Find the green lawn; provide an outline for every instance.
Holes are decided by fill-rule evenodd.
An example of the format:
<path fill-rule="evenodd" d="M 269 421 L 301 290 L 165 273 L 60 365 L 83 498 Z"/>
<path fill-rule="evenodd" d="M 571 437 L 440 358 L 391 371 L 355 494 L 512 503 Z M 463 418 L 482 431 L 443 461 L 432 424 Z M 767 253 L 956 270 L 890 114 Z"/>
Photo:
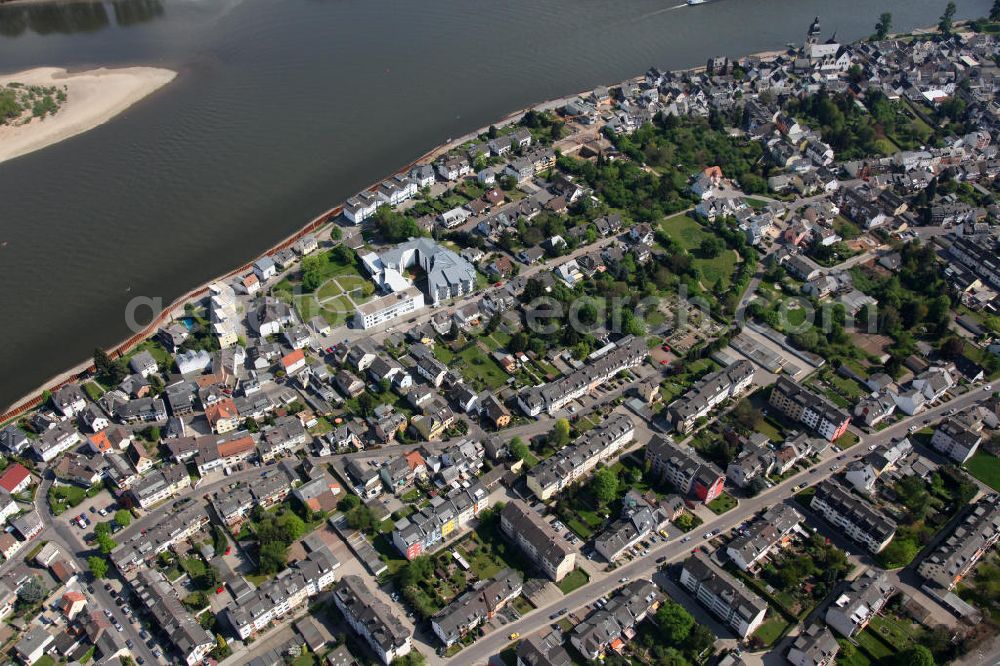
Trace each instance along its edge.
<path fill-rule="evenodd" d="M 735 251 L 726 249 L 713 259 L 694 258 L 693 265 L 700 271 L 703 284 L 708 288 L 713 288 L 720 279 L 727 288 L 736 268 L 738 256 Z"/>
<path fill-rule="evenodd" d="M 790 624 L 779 616 L 775 616 L 770 619 L 765 621 L 757 630 L 754 634 L 764 645 L 765 647 L 769 647 L 775 643 L 784 633 Z"/>
<path fill-rule="evenodd" d="M 319 288 L 316 293 L 316 298 L 322 301 L 328 298 L 340 295 L 344 292 L 335 280 L 330 280 Z"/>
<path fill-rule="evenodd" d="M 703 240 L 710 236 L 697 221 L 690 217 L 685 213 L 680 213 L 665 219 L 661 225 L 664 231 L 683 248 L 689 251 L 697 249 Z"/>
<path fill-rule="evenodd" d="M 724 250 L 716 257 L 710 259 L 701 257 L 698 250 L 703 240 L 715 236 L 695 220 L 684 213 L 666 218 L 662 224 L 663 230 L 682 247 L 691 253 L 694 266 L 700 271 L 702 283 L 708 288 L 712 288 L 720 278 L 728 285 L 737 264 L 738 256 L 735 251 L 728 249 Z"/>
<path fill-rule="evenodd" d="M 95 402 L 103 395 L 104 391 L 94 382 L 87 382 L 82 385 L 82 388 L 90 400 Z"/>
<path fill-rule="evenodd" d="M 858 226 L 843 216 L 837 216 L 834 221 L 833 227 L 835 232 L 846 240 L 851 240 L 856 238 L 861 235 L 862 231 Z"/>
<path fill-rule="evenodd" d="M 829 383 L 835 387 L 839 393 L 851 399 L 857 399 L 868 392 L 863 390 L 857 382 L 851 379 L 844 378 L 834 373 L 828 377 Z"/>
<path fill-rule="evenodd" d="M 463 376 L 474 385 L 481 384 L 491 389 L 495 389 L 501 386 L 506 382 L 508 375 L 499 365 L 476 345 L 471 344 L 457 354 L 462 363 L 461 369 Z"/>
<path fill-rule="evenodd" d="M 736 507 L 737 505 L 737 500 L 727 493 L 722 493 L 721 495 L 707 504 L 707 507 L 715 514 L 720 515 Z"/>
<path fill-rule="evenodd" d="M 407 564 L 407 560 L 400 554 L 398 550 L 384 534 L 378 534 L 371 540 L 374 549 L 380 554 L 381 558 L 386 564 L 388 568 L 388 574 L 391 576 L 395 575 L 401 568 Z"/>
<path fill-rule="evenodd" d="M 589 582 L 589 575 L 580 568 L 576 568 L 566 576 L 563 580 L 558 583 L 559 588 L 564 594 L 568 594 L 581 587 Z"/>
<path fill-rule="evenodd" d="M 589 540 L 594 534 L 593 530 L 592 530 L 579 519 L 574 517 L 564 521 L 567 527 L 583 540 Z"/>
<path fill-rule="evenodd" d="M 48 495 L 49 503 L 52 510 L 53 514 L 58 515 L 70 508 L 74 507 L 83 502 L 86 497 L 86 490 L 74 485 L 61 485 L 50 487 Z"/>
<path fill-rule="evenodd" d="M 148 351 L 156 361 L 160 365 L 172 366 L 173 360 L 172 355 L 157 341 L 153 339 L 149 339 L 134 348 L 132 352 L 127 356 L 127 360 L 129 360 L 141 351 Z"/>
<path fill-rule="evenodd" d="M 995 379 L 1000 376 L 1000 371 L 990 372 L 991 364 L 994 358 L 990 352 L 976 345 L 969 341 L 965 342 L 965 355 L 971 360 L 984 368 L 984 374 L 989 379 Z"/>
<path fill-rule="evenodd" d="M 524 596 L 517 596 L 512 602 L 513 607 L 520 615 L 524 615 L 532 611 L 534 607 Z"/>
<path fill-rule="evenodd" d="M 447 345 L 439 343 L 434 345 L 433 350 L 435 358 L 446 365 L 450 364 L 455 355 Z"/>
<path fill-rule="evenodd" d="M 345 291 L 349 291 L 363 288 L 365 284 L 369 284 L 369 281 L 357 275 L 344 275 L 338 277 L 337 281 Z"/>
<path fill-rule="evenodd" d="M 841 650 L 836 659 L 837 666 L 870 666 L 872 662 L 866 655 L 859 650 L 846 639 L 837 639 L 841 647 Z"/>
<path fill-rule="evenodd" d="M 354 316 L 355 309 L 348 298 L 343 295 L 335 296 L 330 300 L 320 305 L 314 296 L 306 295 L 293 297 L 292 302 L 301 319 L 305 322 L 317 315 L 323 317 L 332 327 L 341 325 Z"/>
<path fill-rule="evenodd" d="M 266 574 L 249 574 L 244 576 L 246 580 L 256 586 L 259 586 L 271 578 L 271 576 Z"/>
<path fill-rule="evenodd" d="M 833 443 L 841 450 L 845 450 L 852 447 L 858 443 L 859 439 L 857 435 L 849 430 Z"/>
<path fill-rule="evenodd" d="M 976 478 L 996 490 L 1000 490 L 1000 458 L 980 450 L 968 461 L 964 465 L 965 469 Z"/>
<path fill-rule="evenodd" d="M 859 645 L 869 655 L 880 661 L 893 655 L 894 651 L 887 645 L 871 634 L 869 629 L 866 630 L 857 635 L 856 639 Z"/>
<path fill-rule="evenodd" d="M 911 644 L 918 639 L 913 623 L 906 619 L 893 616 L 880 614 L 872 618 L 867 631 L 873 632 L 892 645 L 898 650 L 906 649 Z"/>
<path fill-rule="evenodd" d="M 323 309 L 338 316 L 346 318 L 353 316 L 356 308 L 352 304 L 350 300 L 347 296 L 342 295 L 323 303 Z"/>

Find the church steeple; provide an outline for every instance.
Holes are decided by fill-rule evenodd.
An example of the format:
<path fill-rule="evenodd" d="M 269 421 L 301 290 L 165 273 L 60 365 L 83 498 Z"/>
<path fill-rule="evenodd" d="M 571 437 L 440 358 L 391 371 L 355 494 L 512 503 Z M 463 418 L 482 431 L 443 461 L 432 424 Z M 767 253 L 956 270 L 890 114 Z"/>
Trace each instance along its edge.
<path fill-rule="evenodd" d="M 816 17 L 810 26 L 808 32 L 806 43 L 809 44 L 816 43 L 821 32 L 821 28 L 818 16 Z"/>

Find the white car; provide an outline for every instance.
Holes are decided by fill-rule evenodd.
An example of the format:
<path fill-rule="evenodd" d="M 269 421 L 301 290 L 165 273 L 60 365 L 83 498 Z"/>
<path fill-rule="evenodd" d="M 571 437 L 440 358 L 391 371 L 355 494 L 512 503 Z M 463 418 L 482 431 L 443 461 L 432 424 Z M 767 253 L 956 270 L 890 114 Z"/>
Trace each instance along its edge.
<path fill-rule="evenodd" d="M 984 391 L 989 392 L 992 390 L 992 386 L 990 385 L 985 385 L 983 388 Z"/>

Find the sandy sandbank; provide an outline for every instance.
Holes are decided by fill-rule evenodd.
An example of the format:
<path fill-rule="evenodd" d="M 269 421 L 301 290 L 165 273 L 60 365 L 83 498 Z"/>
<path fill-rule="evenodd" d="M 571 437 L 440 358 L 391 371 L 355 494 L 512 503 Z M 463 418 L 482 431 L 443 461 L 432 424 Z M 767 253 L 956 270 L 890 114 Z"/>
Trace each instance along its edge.
<path fill-rule="evenodd" d="M 137 102 L 174 79 L 177 73 L 167 69 L 148 67 L 135 67 L 111 69 L 103 68 L 70 74 L 64 68 L 44 67 L 0 76 L 0 84 L 15 82 L 31 85 L 66 87 L 67 99 L 55 114 L 20 126 L 0 125 L 0 162 L 30 153 L 94 128 L 110 120 Z"/>

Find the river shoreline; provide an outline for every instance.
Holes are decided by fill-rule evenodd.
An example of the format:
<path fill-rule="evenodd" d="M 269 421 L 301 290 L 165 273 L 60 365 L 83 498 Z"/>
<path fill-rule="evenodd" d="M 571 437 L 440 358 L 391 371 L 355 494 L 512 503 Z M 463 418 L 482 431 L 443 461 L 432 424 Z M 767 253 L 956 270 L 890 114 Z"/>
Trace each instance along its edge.
<path fill-rule="evenodd" d="M 327 225 L 336 224 L 335 219 L 341 213 L 343 201 L 317 216 L 297 231 L 251 258 L 244 265 L 221 274 L 186 292 L 163 309 L 162 314 L 142 331 L 108 348 L 109 353 L 126 353 L 124 346 L 138 344 L 137 340 L 145 339 L 154 334 L 165 317 L 176 317 L 182 315 L 184 304 L 204 295 L 209 285 L 217 281 L 229 279 L 239 273 L 247 271 L 255 260 L 290 244 L 305 233 L 313 232 L 318 234 L 328 232 Z M 43 392 L 53 389 L 74 379 L 92 367 L 92 361 L 88 359 L 50 378 L 35 389 L 13 402 L 0 413 L 0 425 L 37 405 Z M 384 180 L 396 173 L 406 172 L 412 165 L 431 161 L 443 154 L 488 131 L 487 125 L 440 144 L 365 188 L 371 190 Z M 529 110 L 550 110 L 559 107 L 567 101 L 591 92 L 587 90 L 547 100 L 521 110 L 511 112 L 491 124 L 500 127 L 517 121 Z M 786 48 L 754 52 L 745 56 L 767 59 L 786 53 Z M 610 87 L 641 79 L 641 74 L 608 84 Z M 704 65 L 673 70 L 679 72 L 696 72 L 705 70 Z"/>
<path fill-rule="evenodd" d="M 146 97 L 174 80 L 177 74 L 174 70 L 150 67 L 106 68 L 70 73 L 64 68 L 42 67 L 0 76 L 0 85 L 15 82 L 31 85 L 65 88 L 66 100 L 55 113 L 42 119 L 34 119 L 21 126 L 0 125 L 0 163 L 40 150 L 93 129 L 113 119 Z"/>

